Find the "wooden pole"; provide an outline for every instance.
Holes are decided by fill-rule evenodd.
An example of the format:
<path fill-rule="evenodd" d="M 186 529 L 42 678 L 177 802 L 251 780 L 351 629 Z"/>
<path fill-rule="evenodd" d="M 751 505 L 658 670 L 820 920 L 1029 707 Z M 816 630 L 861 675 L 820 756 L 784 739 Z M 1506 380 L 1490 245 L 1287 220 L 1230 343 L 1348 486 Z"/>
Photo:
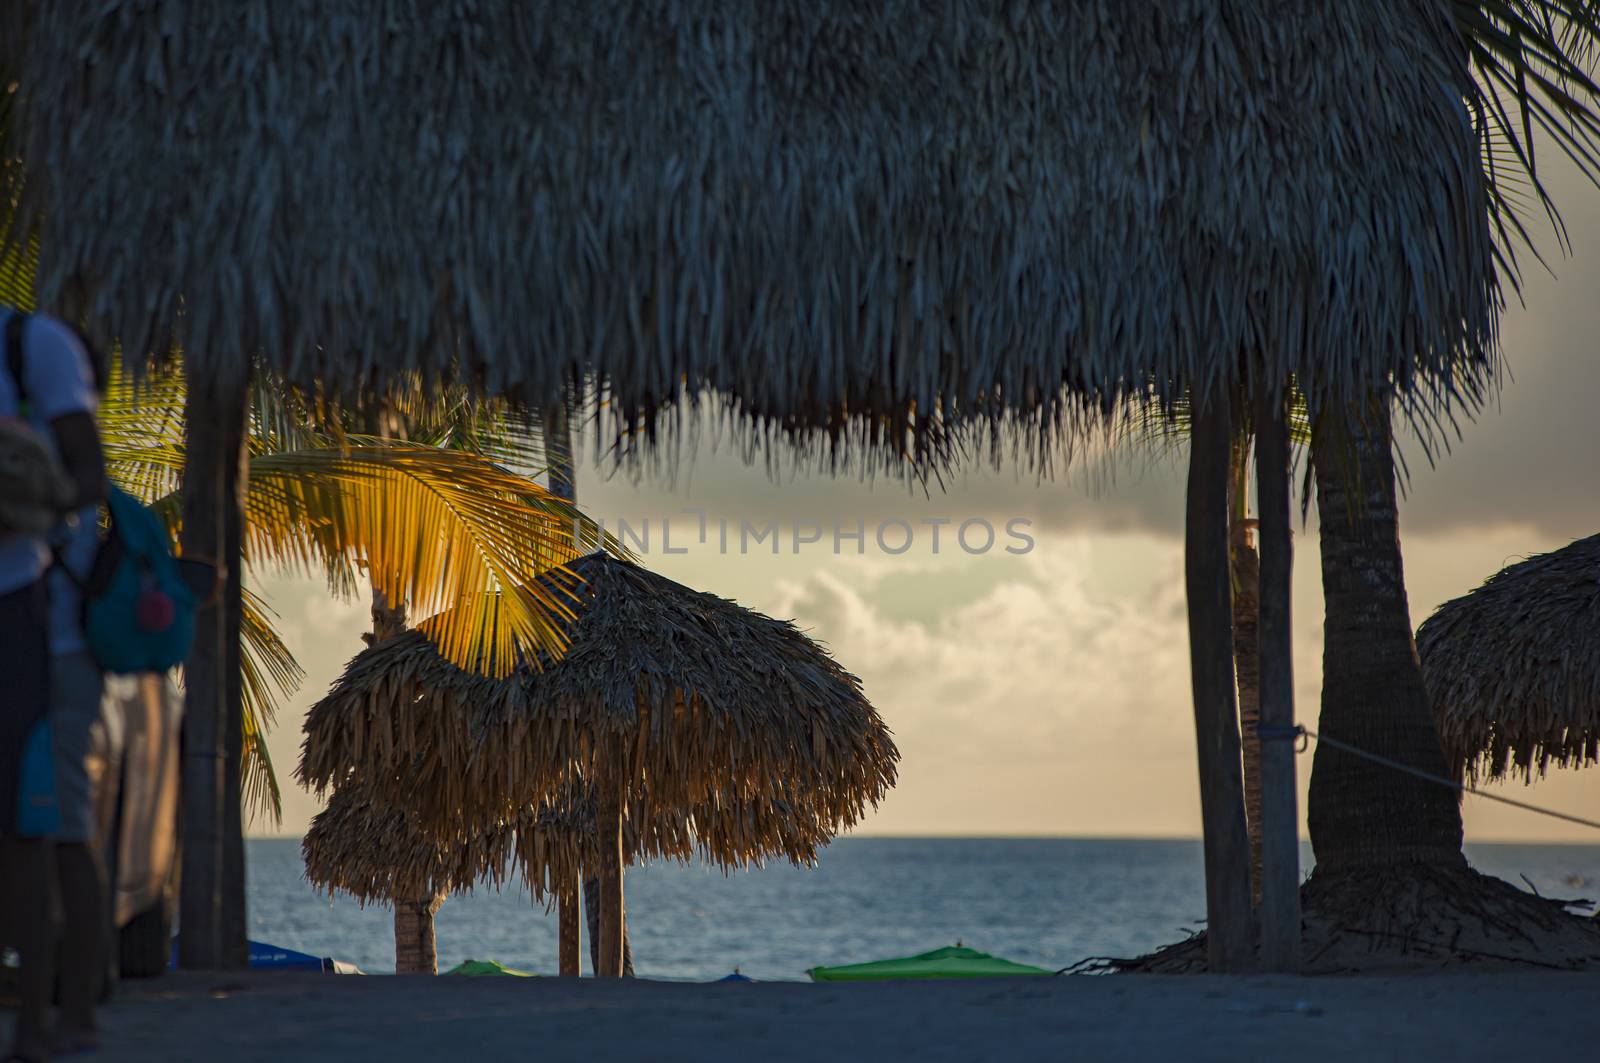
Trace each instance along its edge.
<path fill-rule="evenodd" d="M 1300 968 L 1301 931 L 1297 797 L 1294 743 L 1287 735 L 1294 722 L 1292 650 L 1292 541 L 1289 460 L 1290 448 L 1285 398 L 1260 394 L 1255 401 L 1256 418 L 1260 564 L 1260 610 L 1258 631 L 1260 670 L 1260 725 L 1271 737 L 1261 742 L 1261 802 L 1262 890 L 1260 911 L 1262 968 L 1273 973 L 1298 973 Z"/>
<path fill-rule="evenodd" d="M 1207 399 L 1195 396 L 1187 495 L 1185 564 L 1192 680 L 1204 838 L 1207 915 L 1208 968 L 1217 974 L 1247 971 L 1254 967 L 1253 922 L 1249 881 L 1249 847 L 1244 818 L 1240 739 L 1235 699 L 1228 517 L 1229 459 L 1231 438 L 1228 397 L 1221 390 Z"/>
<path fill-rule="evenodd" d="M 198 608 L 194 643 L 185 665 L 186 706 L 183 720 L 182 825 L 179 962 L 186 969 L 214 969 L 224 966 L 223 935 L 224 799 L 228 643 L 237 637 L 237 627 L 229 623 L 226 583 L 240 579 L 239 560 L 226 549 L 226 507 L 237 502 L 228 495 L 235 478 L 228 463 L 238 461 L 238 450 L 230 450 L 229 441 L 241 439 L 247 399 L 244 375 L 232 380 L 226 368 L 202 361 L 194 370 L 185 415 L 186 458 L 182 485 L 183 503 L 182 554 L 216 564 L 218 588 Z"/>
<path fill-rule="evenodd" d="M 596 829 L 600 860 L 600 882 L 601 886 L 599 963 L 596 972 L 598 977 L 621 977 L 623 971 L 622 958 L 622 933 L 624 915 L 621 819 L 623 776 L 614 765 L 612 778 L 600 780 Z"/>
<path fill-rule="evenodd" d="M 581 975 L 580 956 L 580 930 L 577 876 L 573 875 L 561 883 L 557 894 L 559 949 L 559 975 L 569 977 L 577 977 Z"/>

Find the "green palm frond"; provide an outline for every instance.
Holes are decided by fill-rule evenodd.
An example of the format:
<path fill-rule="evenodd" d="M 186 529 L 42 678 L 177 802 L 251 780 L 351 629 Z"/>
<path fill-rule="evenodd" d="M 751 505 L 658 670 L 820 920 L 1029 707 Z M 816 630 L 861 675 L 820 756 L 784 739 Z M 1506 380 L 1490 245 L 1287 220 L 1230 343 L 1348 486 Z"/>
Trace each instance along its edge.
<path fill-rule="evenodd" d="M 1145 402 L 1131 407 L 1113 432 L 1114 444 L 1153 448 L 1163 457 L 1187 445 L 1193 420 L 1190 398 L 1186 395 L 1176 400 L 1163 404 Z M 1310 447 L 1312 427 L 1308 408 L 1303 395 L 1296 391 L 1291 396 L 1288 423 L 1291 445 L 1297 448 Z M 1234 398 L 1235 409 L 1243 400 Z"/>
<path fill-rule="evenodd" d="M 497 676 L 507 674 L 521 654 L 562 652 L 566 605 L 533 577 L 594 548 L 621 549 L 573 506 L 533 483 L 471 453 L 352 436 L 346 450 L 316 449 L 259 456 L 251 461 L 246 525 L 247 549 L 252 562 L 305 571 L 323 570 L 335 587 L 352 587 L 364 576 L 391 601 L 409 601 L 414 615 L 448 613 L 423 624 L 448 660 Z M 484 603 L 498 601 L 499 623 Z"/>
<path fill-rule="evenodd" d="M 124 370 L 121 359 L 113 356 L 97 419 L 108 476 L 121 488 L 148 505 L 179 490 L 184 459 L 183 436 L 183 416 L 185 393 L 182 377 L 176 371 L 152 369 L 138 380 Z"/>
<path fill-rule="evenodd" d="M 242 595 L 241 662 L 243 752 L 241 774 L 244 802 L 251 815 L 267 815 L 275 825 L 282 822 L 281 792 L 265 737 L 275 722 L 277 705 L 295 693 L 305 674 L 273 625 L 276 614 L 256 594 L 245 588 Z"/>

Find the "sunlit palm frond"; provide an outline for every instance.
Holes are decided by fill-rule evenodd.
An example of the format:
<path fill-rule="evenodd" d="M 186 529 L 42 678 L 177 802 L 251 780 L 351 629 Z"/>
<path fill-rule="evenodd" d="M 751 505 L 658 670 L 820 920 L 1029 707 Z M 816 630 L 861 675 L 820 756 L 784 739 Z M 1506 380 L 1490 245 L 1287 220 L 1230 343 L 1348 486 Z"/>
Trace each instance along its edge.
<path fill-rule="evenodd" d="M 251 461 L 246 527 L 251 562 L 325 572 L 354 584 L 364 576 L 391 601 L 409 601 L 413 615 L 446 614 L 423 625 L 449 660 L 497 676 L 507 674 L 521 653 L 561 653 L 566 604 L 533 577 L 590 549 L 622 549 L 574 507 L 535 484 L 473 454 L 414 444 L 354 437 L 346 450 L 318 449 L 259 456 Z M 488 604 L 499 592 L 498 619 Z"/>
<path fill-rule="evenodd" d="M 267 815 L 276 825 L 282 821 L 281 792 L 265 738 L 275 722 L 277 705 L 295 693 L 304 677 L 304 672 L 272 624 L 276 614 L 256 595 L 245 588 L 242 597 L 241 641 L 241 677 L 243 712 L 243 754 L 241 771 L 244 802 L 251 815 Z"/>
<path fill-rule="evenodd" d="M 183 411 L 186 394 L 181 374 L 174 370 L 151 369 L 138 380 L 124 371 L 120 358 L 113 358 L 108 372 L 107 387 L 100 404 L 98 424 L 108 475 L 117 485 L 146 504 L 179 490 L 184 459 Z"/>

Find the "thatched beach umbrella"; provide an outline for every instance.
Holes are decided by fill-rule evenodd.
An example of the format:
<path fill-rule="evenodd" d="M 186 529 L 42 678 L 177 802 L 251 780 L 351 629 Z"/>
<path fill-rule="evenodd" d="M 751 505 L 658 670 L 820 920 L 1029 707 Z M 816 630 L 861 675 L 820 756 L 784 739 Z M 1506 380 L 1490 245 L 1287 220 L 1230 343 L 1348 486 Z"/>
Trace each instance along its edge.
<path fill-rule="evenodd" d="M 314 788 L 336 787 L 356 771 L 375 793 L 413 809 L 424 829 L 446 843 L 561 791 L 577 777 L 591 782 L 596 793 L 603 876 L 602 973 L 614 973 L 617 956 L 608 928 L 621 925 L 620 856 L 616 843 L 625 808 L 637 808 L 644 821 L 690 811 L 699 843 L 745 860 L 780 851 L 796 859 L 857 821 L 893 785 L 897 752 L 884 724 L 861 693 L 859 682 L 793 626 L 685 587 L 628 562 L 593 553 L 544 578 L 571 595 L 573 613 L 565 656 L 524 666 L 509 680 L 492 680 L 461 670 L 439 656 L 421 629 L 374 646 L 354 659 L 332 691 L 309 711 L 299 776 Z"/>
<path fill-rule="evenodd" d="M 560 885 L 574 881 L 581 867 L 595 862 L 593 801 L 534 806 L 446 844 L 422 832 L 412 815 L 402 807 L 377 798 L 357 780 L 348 780 L 332 795 L 326 808 L 314 818 L 301 846 L 308 880 L 321 888 L 354 896 L 359 901 L 394 905 L 397 971 L 436 973 L 433 918 L 445 897 L 484 884 L 498 889 L 515 870 L 538 900 Z M 630 860 L 688 858 L 693 852 L 692 837 L 684 821 L 669 822 L 662 817 L 649 832 L 626 830 L 623 844 Z M 577 975 L 578 946 L 575 934 L 571 941 L 562 940 L 561 973 Z"/>
<path fill-rule="evenodd" d="M 1447 5 L 1431 0 L 993 4 L 789 0 L 692 4 L 501 0 L 460 7 L 326 0 L 161 6 L 117 0 L 99 4 L 10 4 L 0 49 L 20 83 L 13 142 L 26 167 L 19 224 L 44 236 L 39 298 L 139 352 L 180 345 L 228 379 L 251 357 L 337 392 L 415 368 L 551 404 L 573 377 L 592 377 L 611 412 L 649 443 L 662 400 L 712 389 L 731 396 L 735 420 L 859 459 L 925 454 L 947 429 L 976 424 L 1038 449 L 1133 398 L 1196 396 L 1190 587 L 1211 922 L 1219 969 L 1246 962 L 1250 932 L 1232 719 L 1224 504 L 1226 395 L 1248 386 L 1270 414 L 1292 377 L 1316 413 L 1395 385 L 1424 419 L 1475 388 L 1488 367 L 1498 300 L 1477 140 L 1464 100 L 1480 100 Z M 1289 681 L 1275 565 L 1264 558 L 1264 720 L 1282 717 Z M 1287 522 L 1263 506 L 1263 550 L 1287 557 Z"/>
<path fill-rule="evenodd" d="M 401 951 L 418 945 L 400 930 L 402 905 L 416 908 L 426 924 L 417 938 L 423 944 L 422 969 L 434 970 L 431 919 L 444 897 L 483 885 L 498 889 L 515 873 L 537 901 L 553 904 L 565 895 L 583 870 L 597 867 L 601 856 L 593 796 L 530 808 L 446 843 L 423 831 L 408 810 L 378 798 L 358 781 L 350 780 L 333 793 L 326 808 L 314 817 L 302 844 L 306 878 L 319 888 L 352 896 L 362 903 L 393 904 L 396 910 L 397 969 Z M 632 866 L 668 860 L 685 863 L 696 860 L 728 871 L 783 858 L 798 866 L 811 866 L 831 834 L 818 830 L 815 821 L 797 818 L 787 809 L 764 804 L 753 808 L 727 800 L 690 809 L 649 809 L 636 800 L 623 810 L 622 863 Z M 575 940 L 570 956 L 563 956 L 563 974 L 577 974 Z"/>
<path fill-rule="evenodd" d="M 1446 757 L 1458 777 L 1479 776 L 1493 779 L 1544 772 L 1549 765 L 1580 766 L 1600 760 L 1600 537 L 1600 533 L 1507 567 L 1468 594 L 1444 604 L 1416 631 L 1417 646 Z"/>

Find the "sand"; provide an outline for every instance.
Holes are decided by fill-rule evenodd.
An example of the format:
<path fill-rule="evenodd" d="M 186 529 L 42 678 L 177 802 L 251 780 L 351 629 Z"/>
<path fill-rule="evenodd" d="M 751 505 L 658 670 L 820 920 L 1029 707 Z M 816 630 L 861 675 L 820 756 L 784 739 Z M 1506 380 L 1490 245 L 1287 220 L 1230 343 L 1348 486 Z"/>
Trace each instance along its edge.
<path fill-rule="evenodd" d="M 1589 1059 L 1600 1041 L 1600 974 L 1524 973 L 1451 973 L 1306 979 L 1136 975 L 988 981 L 862 984 L 719 984 L 401 977 L 346 977 L 245 971 L 235 975 L 180 974 L 125 986 L 103 1013 L 108 1046 L 88 1061 L 283 1061 L 325 1060 L 435 1063 L 460 1059 L 776 1060 L 935 1059 L 1227 1060 L 1360 1061 L 1364 1060 Z"/>

